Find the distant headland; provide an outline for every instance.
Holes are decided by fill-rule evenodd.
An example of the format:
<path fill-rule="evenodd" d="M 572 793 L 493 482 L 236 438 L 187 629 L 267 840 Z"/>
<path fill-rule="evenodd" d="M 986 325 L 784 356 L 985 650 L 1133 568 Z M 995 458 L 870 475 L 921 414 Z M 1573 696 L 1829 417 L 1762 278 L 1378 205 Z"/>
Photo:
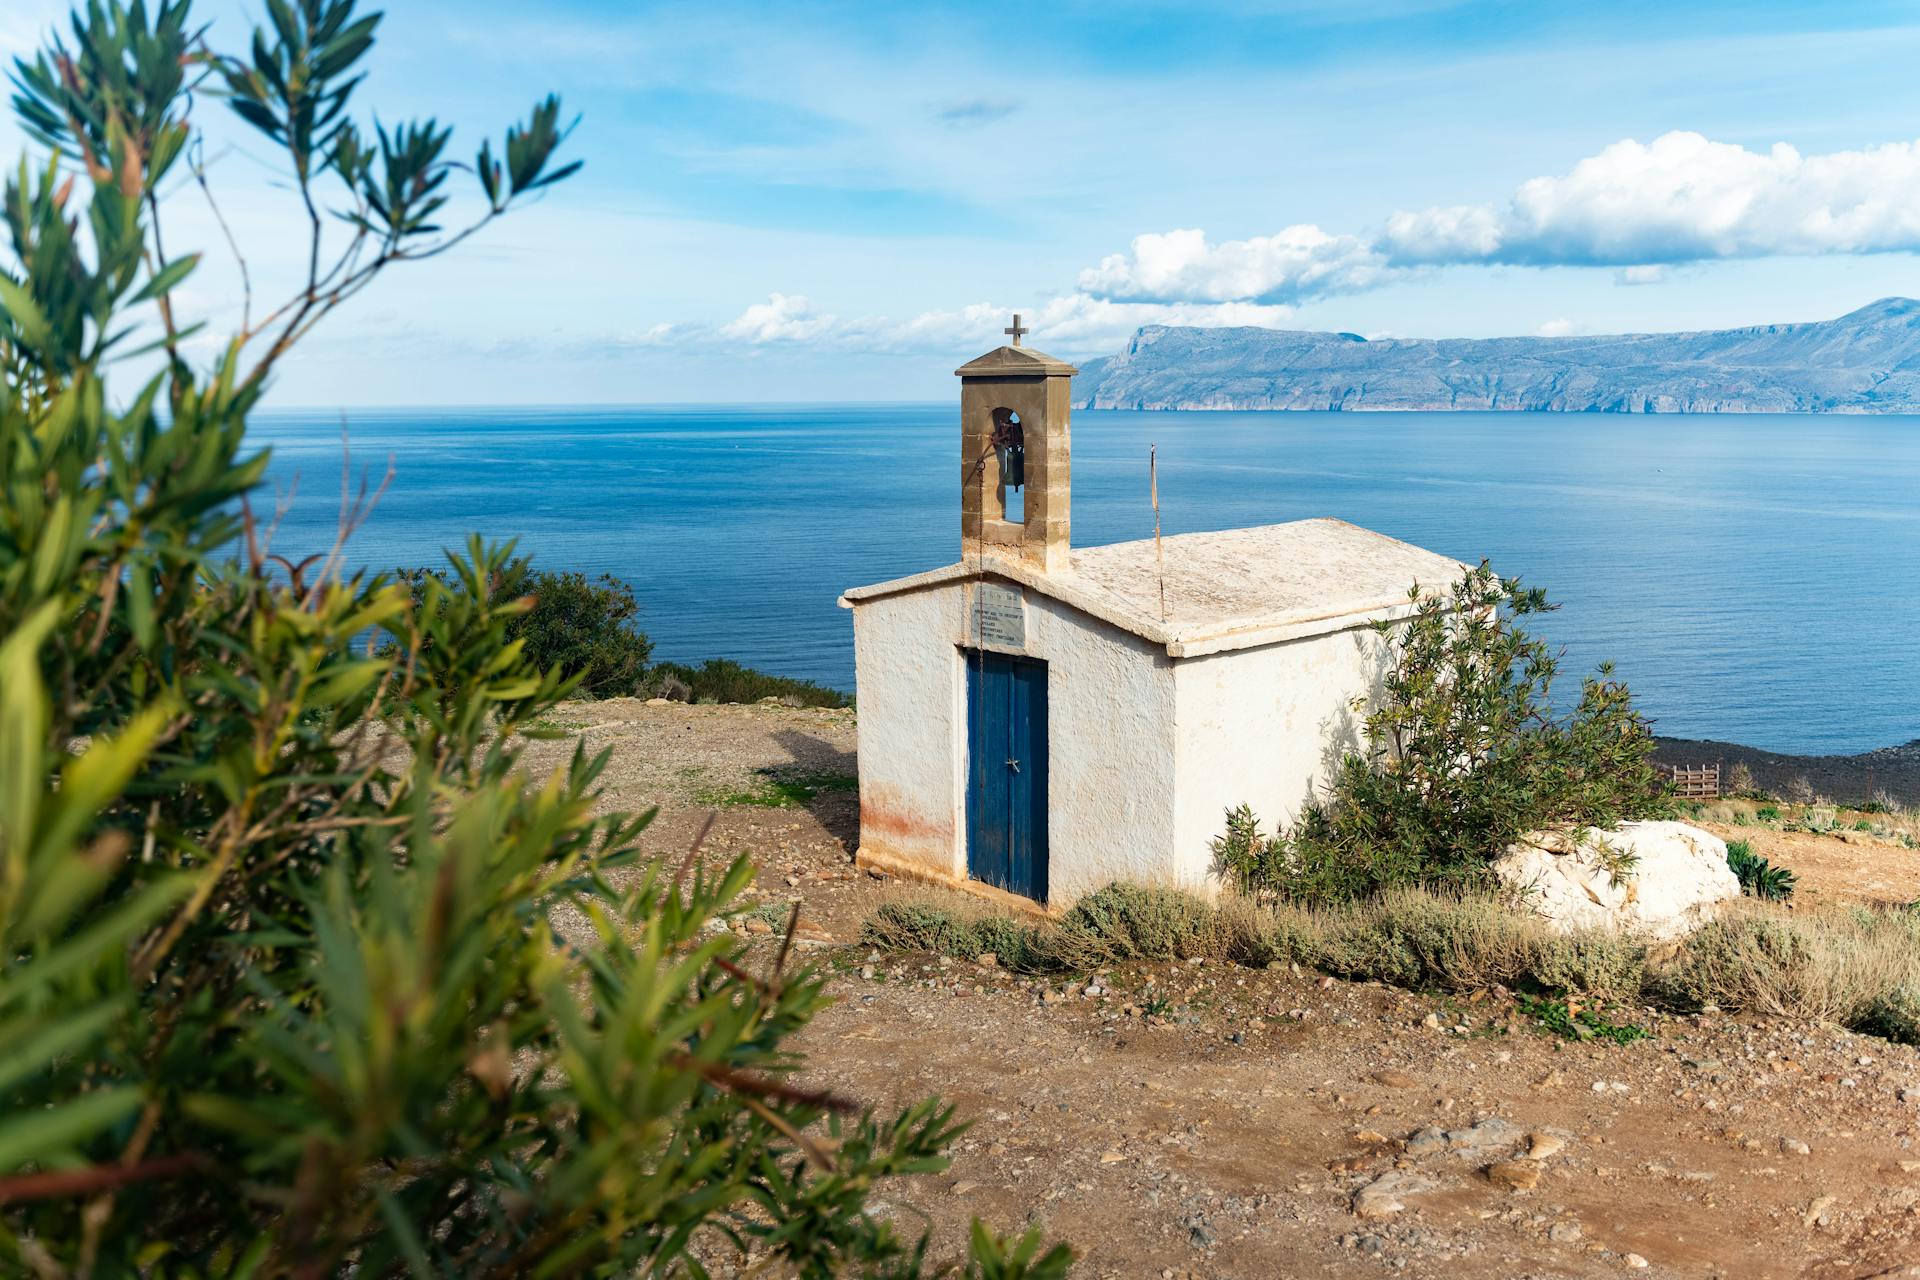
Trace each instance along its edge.
<path fill-rule="evenodd" d="M 1521 411 L 1640 413 L 1920 413 L 1920 300 L 1888 297 L 1830 321 L 1676 333 L 1476 339 L 1367 339 L 1351 333 L 1153 326 L 1140 329 L 1122 353 L 1085 362 L 1074 388 L 1078 408 L 1176 410 Z"/>

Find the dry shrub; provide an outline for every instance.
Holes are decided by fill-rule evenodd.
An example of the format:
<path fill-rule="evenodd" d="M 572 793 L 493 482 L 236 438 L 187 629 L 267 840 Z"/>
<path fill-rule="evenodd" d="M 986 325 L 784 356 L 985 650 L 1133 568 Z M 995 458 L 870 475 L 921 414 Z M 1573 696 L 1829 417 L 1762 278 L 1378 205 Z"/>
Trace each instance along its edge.
<path fill-rule="evenodd" d="M 1542 988 L 1578 992 L 1621 1000 L 1634 1000 L 1641 996 L 1648 956 L 1645 945 L 1628 934 L 1594 929 L 1558 934 L 1546 930 L 1536 945 L 1531 968 L 1534 981 Z"/>
<path fill-rule="evenodd" d="M 1255 967 L 1278 963 L 1317 969 L 1356 981 L 1379 981 L 1408 988 L 1468 991 L 1498 986 L 1543 988 L 1631 998 L 1639 991 L 1645 949 L 1631 938 L 1597 931 L 1560 935 L 1537 918 L 1495 898 L 1402 887 L 1365 902 L 1316 909 L 1293 904 L 1265 905 L 1231 895 L 1214 904 L 1183 891 L 1114 883 L 1086 897 L 1055 925 L 1022 921 L 968 896 L 920 889 L 899 892 L 867 918 L 862 941 L 888 949 L 930 951 L 970 960 L 991 950 L 1006 968 L 1032 972 L 1091 971 L 1128 961 L 1165 961 L 1202 957 Z"/>
<path fill-rule="evenodd" d="M 1425 990 L 1470 991 L 1496 986 L 1576 993 L 1629 1002 L 1648 998 L 1679 1009 L 1714 1005 L 1733 1011 L 1836 1024 L 1910 1043 L 1920 1043 L 1920 913 L 1906 908 L 1846 908 L 1792 912 L 1756 902 L 1736 905 L 1651 961 L 1645 944 L 1630 935 L 1597 930 L 1559 933 L 1538 917 L 1496 898 L 1400 887 L 1368 901 L 1321 909 L 1261 905 L 1230 896 L 1215 905 L 1182 891 L 1115 884 L 1087 897 L 1056 925 L 1021 920 L 963 895 L 912 891 L 886 903 L 867 920 L 864 941 L 897 949 L 934 951 L 969 959 L 993 950 L 1005 967 L 1030 972 L 1088 972 L 1126 961 L 1163 961 L 1202 957 L 1256 967 L 1286 962 L 1347 978 Z"/>
<path fill-rule="evenodd" d="M 1319 967 L 1326 948 L 1326 927 L 1322 913 L 1297 905 L 1260 906 L 1242 897 L 1225 896 L 1216 907 L 1223 959 L 1255 968 L 1276 964 Z"/>
<path fill-rule="evenodd" d="M 1638 994 L 1644 950 L 1633 938 L 1596 931 L 1560 935 L 1538 918 L 1493 896 L 1449 894 L 1406 888 L 1328 914 L 1321 923 L 1325 944 L 1318 962 L 1321 967 L 1351 979 L 1378 980 L 1408 987 L 1468 991 L 1500 985 L 1517 988 L 1533 987 L 1627 998 Z"/>
<path fill-rule="evenodd" d="M 1913 992 L 1920 991 L 1920 919 L 1906 908 L 1838 908 L 1790 913 L 1756 904 L 1732 910 L 1698 929 L 1652 974 L 1652 986 L 1667 1000 L 1693 1007 L 1715 1005 L 1731 1011 L 1756 1013 L 1871 1030 L 1891 1023 L 1912 1026 Z"/>
<path fill-rule="evenodd" d="M 1219 913 L 1211 904 L 1188 892 L 1114 882 L 1080 899 L 1054 929 L 1044 932 L 1039 945 L 1060 969 L 1087 970 L 1129 960 L 1164 961 L 1197 957 L 1224 958 L 1227 948 Z"/>
<path fill-rule="evenodd" d="M 993 953 L 1001 966 L 1021 972 L 1046 966 L 1035 950 L 1039 927 L 970 896 L 910 887 L 891 894 L 863 923 L 862 943 L 895 951 L 926 951 L 974 961 L 983 953 Z"/>

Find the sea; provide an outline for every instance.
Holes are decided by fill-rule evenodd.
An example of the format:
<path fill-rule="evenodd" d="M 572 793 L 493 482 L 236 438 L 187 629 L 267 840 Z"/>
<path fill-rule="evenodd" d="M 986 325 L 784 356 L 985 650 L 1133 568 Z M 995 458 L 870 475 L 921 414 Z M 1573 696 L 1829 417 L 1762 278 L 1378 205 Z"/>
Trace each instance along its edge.
<path fill-rule="evenodd" d="M 1168 535 L 1332 515 L 1543 587 L 1560 608 L 1535 622 L 1564 652 L 1564 684 L 1609 660 L 1663 735 L 1726 740 L 1789 754 L 1853 753 L 1920 738 L 1920 418 L 1900 416 L 1080 411 L 1073 414 L 1072 534 L 1080 546 L 1152 536 L 1148 450 L 1157 451 L 1161 526 Z M 252 439 L 273 449 L 267 482 L 285 508 L 273 548 L 296 560 L 333 542 L 343 482 L 392 480 L 348 549 L 352 564 L 378 568 L 437 564 L 471 532 L 516 543 L 542 567 L 612 575 L 631 585 L 658 658 L 692 662 L 717 656 L 851 690 L 854 676 L 850 614 L 835 605 L 840 590 L 944 565 L 958 558 L 958 420 L 954 404 L 857 404 L 279 411 L 256 416 Z"/>

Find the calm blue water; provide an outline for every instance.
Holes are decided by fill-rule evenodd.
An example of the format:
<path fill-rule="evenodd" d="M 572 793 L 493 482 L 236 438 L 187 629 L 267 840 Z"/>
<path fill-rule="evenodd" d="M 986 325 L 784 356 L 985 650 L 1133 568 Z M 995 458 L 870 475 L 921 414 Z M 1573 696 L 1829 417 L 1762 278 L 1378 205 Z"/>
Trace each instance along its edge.
<path fill-rule="evenodd" d="M 1659 416 L 1474 414 L 1156 413 L 1079 411 L 1074 418 L 1073 535 L 1084 545 L 1149 536 L 1147 449 L 1158 443 L 1164 530 L 1175 533 L 1332 515 L 1540 584 L 1564 607 L 1540 628 L 1567 648 L 1571 673 L 1611 657 L 1664 734 L 1727 739 L 1787 752 L 1853 752 L 1920 736 L 1920 418 L 1813 416 Z M 852 686 L 851 622 L 834 603 L 840 589 L 949 563 L 957 557 L 957 413 L 947 404 L 355 411 L 346 415 L 356 468 L 396 462 L 395 482 L 353 547 L 357 562 L 385 567 L 429 563 L 472 530 L 519 541 L 544 566 L 614 574 L 633 584 L 659 658 L 732 657 L 773 671 Z M 295 558 L 330 541 L 338 506 L 342 416 L 334 412 L 261 415 L 255 437 L 274 446 L 271 482 L 283 489 L 297 474 L 300 494 L 274 545 Z"/>

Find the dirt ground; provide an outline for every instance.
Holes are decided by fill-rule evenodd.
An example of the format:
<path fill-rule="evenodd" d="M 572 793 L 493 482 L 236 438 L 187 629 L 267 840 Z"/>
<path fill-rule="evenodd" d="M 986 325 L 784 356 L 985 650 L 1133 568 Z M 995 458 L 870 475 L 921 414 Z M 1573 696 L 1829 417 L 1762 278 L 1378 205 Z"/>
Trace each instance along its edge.
<path fill-rule="evenodd" d="M 882 1194 L 905 1232 L 932 1224 L 940 1252 L 951 1257 L 975 1214 L 1005 1228 L 1036 1221 L 1082 1254 L 1076 1275 L 1105 1277 L 1516 1276 L 1920 1277 L 1920 1053 L 1850 1033 L 1713 1014 L 1683 1019 L 1636 1011 L 1655 1038 L 1627 1045 L 1564 1042 L 1533 1029 L 1504 993 L 1450 1000 L 1293 973 L 1196 964 L 1137 965 L 1077 982 L 1040 982 L 943 958 L 872 953 L 857 943 L 860 921 L 892 888 L 851 867 L 857 824 L 852 713 L 764 707 L 652 706 L 617 700 L 571 708 L 554 720 L 569 738 L 539 747 L 534 765 L 560 762 L 576 737 L 615 750 L 607 776 L 610 808 L 662 807 L 646 843 L 677 855 L 712 813 L 711 852 L 754 856 L 767 901 L 802 903 L 802 948 L 831 971 L 839 1001 L 805 1033 L 811 1080 L 886 1108 L 938 1093 L 974 1121 L 946 1174 L 894 1184 Z M 1920 855 L 1891 841 L 1715 826 L 1800 874 L 1803 899 L 1920 899 Z"/>

